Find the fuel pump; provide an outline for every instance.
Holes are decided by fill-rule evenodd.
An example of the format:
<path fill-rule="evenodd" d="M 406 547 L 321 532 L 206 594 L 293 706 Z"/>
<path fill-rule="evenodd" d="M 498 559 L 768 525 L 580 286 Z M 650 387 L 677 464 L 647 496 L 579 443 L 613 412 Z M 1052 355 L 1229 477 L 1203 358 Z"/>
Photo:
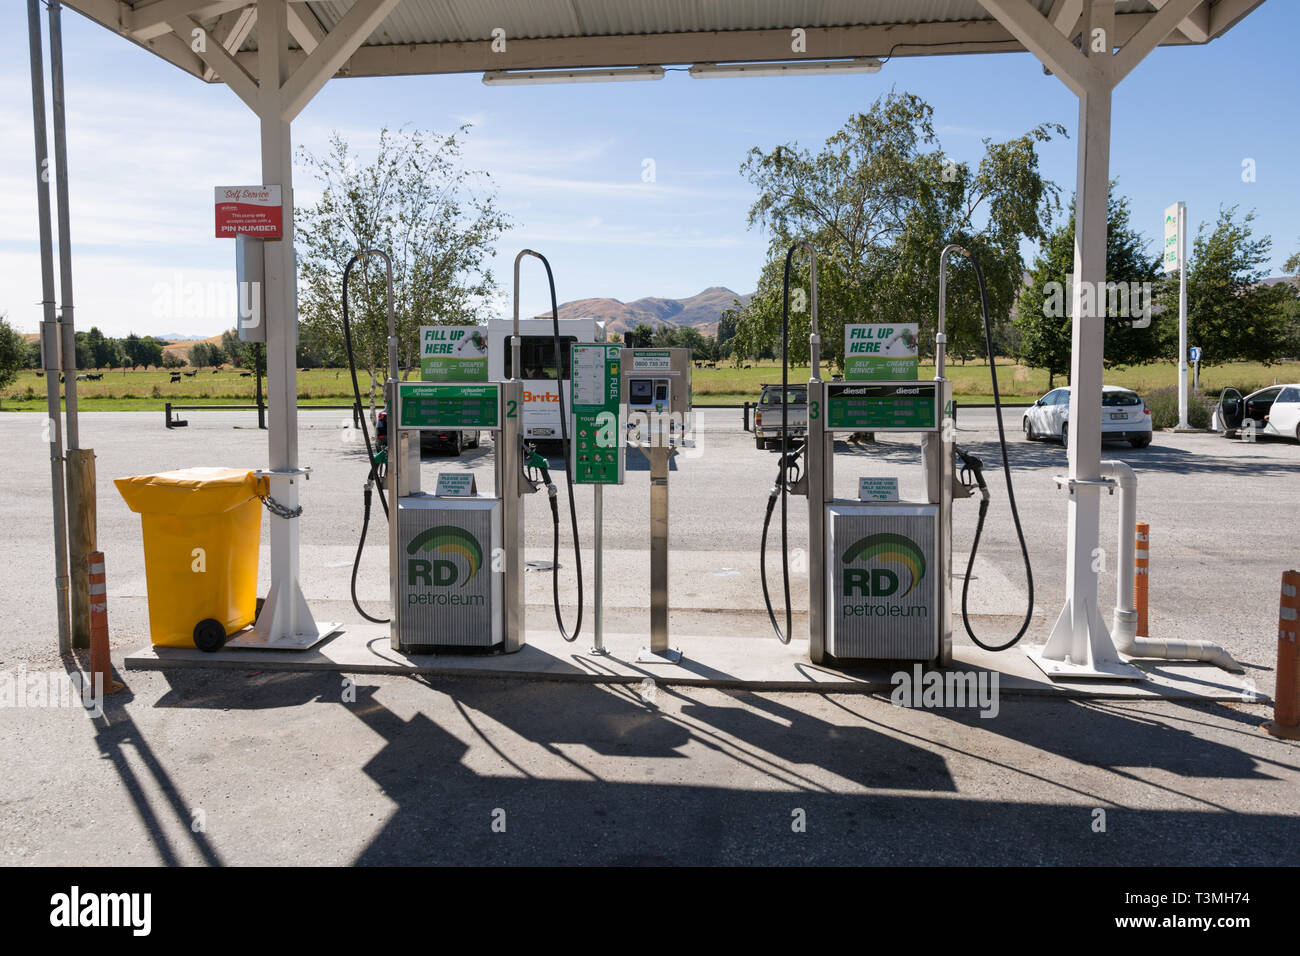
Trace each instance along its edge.
<path fill-rule="evenodd" d="M 558 575 L 559 525 L 557 494 L 546 459 L 522 439 L 523 382 L 518 378 L 520 345 L 518 298 L 520 261 L 528 254 L 543 261 L 551 288 L 557 361 L 559 354 L 558 318 L 553 278 L 546 258 L 526 249 L 516 259 L 512 379 L 498 382 L 405 382 L 400 380 L 390 260 L 381 250 L 368 250 L 353 257 L 344 269 L 343 324 L 352 377 L 356 412 L 362 415 L 348 311 L 347 280 L 356 262 L 373 255 L 386 260 L 388 285 L 388 375 L 384 396 L 388 411 L 385 448 L 373 448 L 364 415 L 360 416 L 370 469 L 364 489 L 363 530 L 352 572 L 352 602 L 366 620 L 389 624 L 392 648 L 406 652 L 453 650 L 518 651 L 525 642 L 523 496 L 547 487 L 554 532 L 554 573 Z M 490 493 L 481 492 L 474 474 L 440 473 L 432 490 L 425 489 L 421 471 L 420 432 L 448 428 L 492 433 L 494 480 Z M 370 518 L 372 488 L 376 487 L 389 525 L 391 618 L 383 619 L 367 614 L 356 599 L 356 577 Z M 565 631 L 559 608 L 558 577 L 554 586 L 556 617 L 566 641 L 577 637 L 582 617 L 581 560 L 570 476 L 570 509 L 579 592 L 578 619 L 571 634 Z M 561 415 L 566 459 L 572 455 Z"/>
<path fill-rule="evenodd" d="M 984 280 L 978 262 L 967 250 L 952 244 L 940 256 L 940 296 L 933 381 L 822 382 L 820 375 L 820 341 L 817 312 L 816 251 L 808 242 L 790 247 L 786 259 L 782 325 L 783 350 L 782 395 L 788 397 L 788 314 L 790 262 L 800 247 L 811 255 L 811 375 L 807 392 L 808 428 L 804 443 L 792 445 L 784 419 L 777 478 L 769 497 L 762 532 L 760 576 L 769 617 L 777 637 L 788 644 L 791 632 L 787 515 L 788 493 L 806 495 L 809 509 L 809 654 L 813 663 L 824 663 L 827 658 L 926 661 L 942 666 L 952 663 L 951 608 L 952 501 L 978 491 L 981 499 L 977 528 L 963 584 L 962 615 L 968 635 L 983 648 L 1002 651 L 1016 643 L 1027 629 L 1032 613 L 1032 574 L 1014 496 L 1003 430 Z M 985 645 L 974 635 L 967 611 L 970 576 L 990 499 L 981 460 L 953 443 L 952 384 L 944 377 L 946 340 L 946 263 L 953 252 L 971 258 L 979 286 L 1008 498 L 1025 563 L 1029 594 L 1025 622 L 1014 638 L 1000 646 Z M 905 501 L 862 478 L 857 500 L 834 496 L 835 435 L 857 432 L 896 433 L 919 435 L 924 494 L 919 500 Z M 782 632 L 772 605 L 767 579 L 766 548 L 769 528 L 777 500 L 781 505 L 781 544 L 786 626 Z M 960 478 L 956 474 L 955 460 L 962 461 Z"/>

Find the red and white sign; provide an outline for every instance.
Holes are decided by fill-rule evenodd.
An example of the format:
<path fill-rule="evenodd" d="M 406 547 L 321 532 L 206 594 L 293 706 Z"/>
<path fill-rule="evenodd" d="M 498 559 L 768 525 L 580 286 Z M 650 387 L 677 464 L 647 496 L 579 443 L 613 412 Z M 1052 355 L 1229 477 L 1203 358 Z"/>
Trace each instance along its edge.
<path fill-rule="evenodd" d="M 283 237 L 282 220 L 281 187 L 277 185 L 256 186 L 215 187 L 215 221 L 217 238 L 233 237 L 240 233 L 263 239 L 279 239 Z"/>

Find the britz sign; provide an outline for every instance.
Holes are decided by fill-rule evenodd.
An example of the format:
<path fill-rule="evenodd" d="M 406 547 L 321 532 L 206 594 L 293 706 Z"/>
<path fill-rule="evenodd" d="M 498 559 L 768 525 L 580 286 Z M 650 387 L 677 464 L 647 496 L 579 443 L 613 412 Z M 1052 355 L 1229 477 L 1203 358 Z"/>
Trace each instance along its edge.
<path fill-rule="evenodd" d="M 215 234 L 217 238 L 232 238 L 240 233 L 258 238 L 276 240 L 283 238 L 283 223 L 281 189 L 279 185 L 215 187 Z"/>

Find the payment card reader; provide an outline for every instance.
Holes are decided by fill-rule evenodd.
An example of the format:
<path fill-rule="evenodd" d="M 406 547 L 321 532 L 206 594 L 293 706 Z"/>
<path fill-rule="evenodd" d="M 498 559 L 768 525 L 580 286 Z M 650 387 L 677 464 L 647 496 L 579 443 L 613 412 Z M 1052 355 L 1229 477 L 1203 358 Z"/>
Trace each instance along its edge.
<path fill-rule="evenodd" d="M 692 359 L 690 348 L 622 348 L 623 401 L 626 411 L 628 435 L 635 441 L 648 444 L 679 445 L 690 428 Z"/>

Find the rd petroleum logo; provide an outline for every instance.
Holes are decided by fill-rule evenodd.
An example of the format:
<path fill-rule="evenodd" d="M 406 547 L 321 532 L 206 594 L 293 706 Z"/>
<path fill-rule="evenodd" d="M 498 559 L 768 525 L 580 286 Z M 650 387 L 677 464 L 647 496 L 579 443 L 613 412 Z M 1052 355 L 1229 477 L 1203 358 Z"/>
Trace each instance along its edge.
<path fill-rule="evenodd" d="M 443 558 L 426 559 L 413 557 L 408 559 L 408 586 L 448 587 L 457 581 L 458 563 L 448 558 L 459 557 L 464 565 L 464 575 L 459 584 L 462 590 L 477 575 L 482 565 L 483 551 L 479 542 L 471 533 L 460 527 L 443 525 L 428 529 L 415 536 L 406 547 L 408 555 L 416 555 L 422 552 L 448 556 Z"/>
<path fill-rule="evenodd" d="M 909 538 L 899 533 L 875 533 L 857 540 L 843 552 L 842 561 L 844 566 L 842 580 L 843 616 L 927 616 L 928 610 L 925 605 L 905 606 L 895 603 L 848 603 L 853 598 L 892 598 L 897 602 L 910 595 L 927 573 L 924 552 Z M 906 589 L 899 593 L 901 585 L 899 574 L 893 569 L 879 566 L 880 561 L 900 565 L 908 572 L 909 578 Z M 876 567 L 849 567 L 854 564 L 876 562 Z"/>

